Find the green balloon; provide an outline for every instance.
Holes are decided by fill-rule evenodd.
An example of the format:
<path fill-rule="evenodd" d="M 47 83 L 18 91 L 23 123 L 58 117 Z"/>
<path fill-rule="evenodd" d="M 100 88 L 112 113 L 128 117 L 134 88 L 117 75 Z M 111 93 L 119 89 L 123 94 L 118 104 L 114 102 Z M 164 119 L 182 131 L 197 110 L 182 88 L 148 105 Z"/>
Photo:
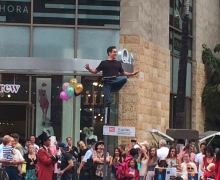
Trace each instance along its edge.
<path fill-rule="evenodd" d="M 74 93 L 74 88 L 70 86 L 70 88 L 69 86 L 66 90 L 66 92 L 69 98 L 73 97 Z"/>

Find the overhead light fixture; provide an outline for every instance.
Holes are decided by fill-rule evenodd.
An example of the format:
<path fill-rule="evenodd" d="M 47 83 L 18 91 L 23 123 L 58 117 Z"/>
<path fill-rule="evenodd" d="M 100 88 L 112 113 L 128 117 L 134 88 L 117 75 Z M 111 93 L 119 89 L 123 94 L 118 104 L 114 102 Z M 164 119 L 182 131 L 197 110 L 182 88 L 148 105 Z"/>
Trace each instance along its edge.
<path fill-rule="evenodd" d="M 104 94 L 100 95 L 103 97 L 104 97 Z"/>
<path fill-rule="evenodd" d="M 89 97 L 92 95 L 88 94 L 88 98 Z"/>
<path fill-rule="evenodd" d="M 98 86 L 98 82 L 93 82 L 94 87 L 95 86 Z"/>
<path fill-rule="evenodd" d="M 95 120 L 97 117 L 98 116 L 94 116 Z"/>
<path fill-rule="evenodd" d="M 90 108 L 90 111 L 92 111 L 92 108 Z"/>
<path fill-rule="evenodd" d="M 82 133 L 82 130 L 80 130 L 80 133 Z"/>
<path fill-rule="evenodd" d="M 98 114 L 99 117 L 101 114 Z"/>
<path fill-rule="evenodd" d="M 9 98 L 12 96 L 9 94 L 6 96 Z"/>

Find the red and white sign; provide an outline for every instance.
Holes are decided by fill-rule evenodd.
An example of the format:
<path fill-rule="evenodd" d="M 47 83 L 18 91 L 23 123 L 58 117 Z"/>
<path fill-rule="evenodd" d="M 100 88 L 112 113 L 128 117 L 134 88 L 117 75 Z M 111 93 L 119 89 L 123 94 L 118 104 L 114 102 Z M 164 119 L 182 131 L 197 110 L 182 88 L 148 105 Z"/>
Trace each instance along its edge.
<path fill-rule="evenodd" d="M 110 126 L 104 125 L 103 128 L 103 135 L 116 136 L 122 136 L 135 137 L 135 127 L 131 127 L 115 126 Z"/>
<path fill-rule="evenodd" d="M 0 93 L 18 93 L 19 89 L 20 89 L 20 85 L 12 84 L 0 84 Z"/>

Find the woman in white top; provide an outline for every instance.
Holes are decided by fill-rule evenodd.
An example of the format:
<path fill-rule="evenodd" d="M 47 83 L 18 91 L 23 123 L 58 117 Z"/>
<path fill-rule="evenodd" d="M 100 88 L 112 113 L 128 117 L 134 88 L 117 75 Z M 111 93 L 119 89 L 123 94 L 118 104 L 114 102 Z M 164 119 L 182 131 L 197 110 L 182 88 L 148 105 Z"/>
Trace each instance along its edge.
<path fill-rule="evenodd" d="M 184 179 L 186 177 L 188 177 L 188 173 L 187 169 L 188 167 L 186 166 L 190 163 L 194 164 L 193 167 L 194 168 L 195 166 L 196 169 L 195 170 L 197 173 L 197 169 L 195 163 L 191 162 L 190 161 L 190 154 L 186 153 L 185 153 L 183 157 L 184 162 L 181 164 L 181 172 L 182 176 L 180 176 Z"/>
<path fill-rule="evenodd" d="M 166 158 L 166 161 L 168 165 L 168 168 L 176 168 L 178 172 L 179 171 L 181 170 L 181 162 L 177 155 L 177 151 L 175 147 L 170 147 L 168 155 Z"/>
<path fill-rule="evenodd" d="M 144 178 L 144 176 L 147 164 L 148 158 L 149 160 L 148 154 L 148 150 L 146 146 L 142 145 L 140 151 L 141 149 L 141 153 L 139 155 L 138 159 L 138 163 L 140 163 L 140 171 L 139 169 L 140 180 L 143 180 Z"/>
<path fill-rule="evenodd" d="M 181 176 L 184 180 L 188 180 L 188 174 L 190 174 L 193 178 L 195 175 L 195 173 L 199 172 L 197 171 L 197 167 L 195 163 L 191 162 L 190 161 L 187 165 L 186 163 L 186 172 L 187 170 L 186 174 Z"/>

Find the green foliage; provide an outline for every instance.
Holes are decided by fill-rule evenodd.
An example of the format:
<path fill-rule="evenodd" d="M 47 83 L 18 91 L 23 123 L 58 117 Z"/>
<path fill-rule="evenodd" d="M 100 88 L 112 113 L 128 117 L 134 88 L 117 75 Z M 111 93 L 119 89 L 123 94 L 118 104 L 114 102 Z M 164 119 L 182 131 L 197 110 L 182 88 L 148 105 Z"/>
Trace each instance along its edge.
<path fill-rule="evenodd" d="M 206 116 L 207 116 L 206 120 L 205 129 L 208 130 L 219 130 L 220 128 L 220 79 L 220 59 L 215 56 L 215 53 L 219 53 L 220 51 L 220 44 L 218 44 L 214 49 L 213 51 L 205 45 L 203 45 L 202 59 L 204 64 L 208 67 L 212 69 L 212 73 L 211 77 L 204 88 L 202 96 L 202 102 L 203 104 L 206 108 Z"/>

